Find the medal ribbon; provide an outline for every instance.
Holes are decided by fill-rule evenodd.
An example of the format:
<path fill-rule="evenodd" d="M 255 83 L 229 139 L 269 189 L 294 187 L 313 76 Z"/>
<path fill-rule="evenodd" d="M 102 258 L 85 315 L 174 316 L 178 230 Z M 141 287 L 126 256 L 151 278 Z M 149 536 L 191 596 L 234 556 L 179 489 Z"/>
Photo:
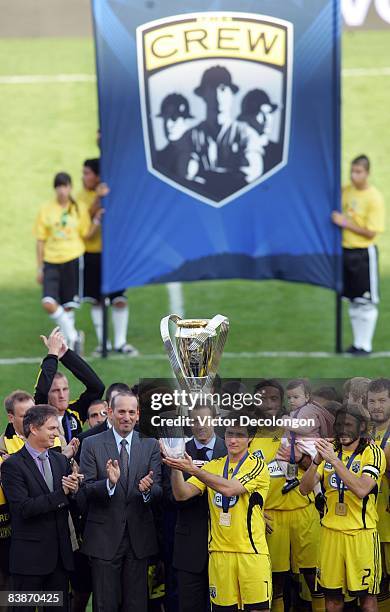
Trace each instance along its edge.
<path fill-rule="evenodd" d="M 339 494 L 339 503 L 344 503 L 344 483 L 341 479 L 339 475 L 335 472 L 335 476 L 337 484 L 337 486 Z M 346 468 L 348 471 L 358 453 L 355 450 L 352 455 L 350 457 L 346 465 Z M 341 449 L 338 455 L 338 459 L 342 461 L 342 451 Z"/>
<path fill-rule="evenodd" d="M 381 442 L 380 447 L 383 451 L 385 447 L 390 436 L 390 425 L 389 425 L 383 438 Z"/>
<path fill-rule="evenodd" d="M 228 497 L 222 496 L 222 501 L 223 513 L 227 513 L 229 509 L 230 499 L 232 498 Z M 249 454 L 248 450 L 246 453 L 239 462 L 233 472 L 232 477 L 233 478 L 238 472 L 240 468 L 249 455 Z M 223 476 L 226 479 L 228 479 L 229 465 L 229 459 L 227 456 L 224 467 Z"/>

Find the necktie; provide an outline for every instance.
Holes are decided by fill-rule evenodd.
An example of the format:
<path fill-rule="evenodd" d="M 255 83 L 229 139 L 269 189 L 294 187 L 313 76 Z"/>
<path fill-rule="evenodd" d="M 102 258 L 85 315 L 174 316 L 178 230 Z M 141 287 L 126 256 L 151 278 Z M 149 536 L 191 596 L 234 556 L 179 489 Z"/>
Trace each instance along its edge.
<path fill-rule="evenodd" d="M 197 460 L 206 461 L 208 460 L 207 453 L 207 451 L 211 450 L 211 449 L 207 447 L 197 448 Z"/>
<path fill-rule="evenodd" d="M 128 484 L 129 461 L 129 454 L 127 448 L 128 443 L 126 439 L 122 439 L 120 443 L 121 444 L 120 459 L 120 465 L 121 473 L 120 478 L 126 489 Z"/>
<path fill-rule="evenodd" d="M 43 475 L 46 483 L 50 491 L 52 492 L 54 491 L 53 478 L 49 460 L 47 455 L 47 451 L 45 451 L 38 456 L 38 459 L 41 461 L 43 470 Z"/>

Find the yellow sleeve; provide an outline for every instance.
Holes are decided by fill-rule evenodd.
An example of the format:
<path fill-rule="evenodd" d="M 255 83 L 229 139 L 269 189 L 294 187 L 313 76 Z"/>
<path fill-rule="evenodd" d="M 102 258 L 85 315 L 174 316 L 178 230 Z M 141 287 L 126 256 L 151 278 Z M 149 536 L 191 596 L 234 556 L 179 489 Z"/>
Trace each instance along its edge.
<path fill-rule="evenodd" d="M 361 473 L 369 476 L 376 481 L 380 481 L 382 477 L 385 472 L 386 466 L 386 461 L 384 453 L 382 449 L 375 444 L 369 444 L 363 452 L 362 456 L 361 469 Z"/>
<path fill-rule="evenodd" d="M 262 496 L 264 501 L 266 498 L 270 484 L 269 470 L 265 462 L 259 457 L 251 456 L 243 465 L 235 477 L 245 488 L 248 493 L 250 494 L 255 491 L 259 492 Z"/>
<path fill-rule="evenodd" d="M 78 201 L 79 215 L 79 230 L 81 237 L 85 237 L 88 233 L 90 229 L 92 221 L 90 216 L 88 212 L 88 206 L 82 201 Z"/>
<path fill-rule="evenodd" d="M 200 481 L 199 479 L 194 476 L 192 476 L 185 482 L 188 482 L 198 488 L 201 492 L 203 494 L 207 488 L 207 485 Z M 208 467 L 211 463 L 207 463 L 203 465 L 201 469 L 210 473 L 214 473 L 214 471 Z"/>
<path fill-rule="evenodd" d="M 49 237 L 49 233 L 47 225 L 45 224 L 44 213 L 42 209 L 41 209 L 38 214 L 34 225 L 34 234 L 38 241 L 39 240 L 45 241 Z"/>
<path fill-rule="evenodd" d="M 319 474 L 320 481 L 322 481 L 324 476 L 324 471 L 325 461 L 322 461 L 320 465 L 318 466 L 317 471 L 318 476 Z"/>
<path fill-rule="evenodd" d="M 379 192 L 375 192 L 370 202 L 367 214 L 366 227 L 369 230 L 378 233 L 383 233 L 385 229 L 385 210 L 384 201 L 382 196 Z"/>

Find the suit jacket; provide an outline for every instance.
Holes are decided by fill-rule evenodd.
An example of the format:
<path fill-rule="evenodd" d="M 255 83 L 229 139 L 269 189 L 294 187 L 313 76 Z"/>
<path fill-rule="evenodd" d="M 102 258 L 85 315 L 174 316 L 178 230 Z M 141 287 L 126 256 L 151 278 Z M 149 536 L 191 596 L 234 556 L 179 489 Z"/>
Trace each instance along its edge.
<path fill-rule="evenodd" d="M 151 504 L 162 496 L 161 477 L 161 460 L 158 442 L 150 438 L 141 438 L 137 432 L 133 431 L 130 454 L 128 486 L 126 491 L 121 481 L 117 483 L 114 493 L 110 498 L 107 488 L 106 464 L 108 459 L 119 460 L 119 455 L 113 431 L 110 429 L 100 434 L 88 437 L 84 441 L 81 456 L 80 470 L 84 475 L 84 488 L 88 502 L 88 510 L 83 538 L 82 553 L 104 560 L 112 560 L 122 540 L 125 530 L 127 528 L 133 550 L 137 558 L 142 559 L 158 553 L 156 532 Z M 139 480 L 148 474 L 153 469 L 153 484 L 149 501 L 145 502 L 144 498 L 138 488 Z"/>
<path fill-rule="evenodd" d="M 58 452 L 49 449 L 49 459 L 53 476 L 54 491 L 50 492 L 42 475 L 27 449 L 23 448 L 9 457 L 2 465 L 2 486 L 9 505 L 11 522 L 10 572 L 25 575 L 46 575 L 52 573 L 61 559 L 65 569 L 69 571 L 73 570 L 73 557 L 68 520 L 68 511 L 71 500 L 63 491 L 61 481 L 63 476 L 71 472 L 68 460 Z"/>
<path fill-rule="evenodd" d="M 178 511 L 176 524 L 173 557 L 173 565 L 176 569 L 196 573 L 202 572 L 207 565 L 208 559 L 208 506 L 207 495 L 203 495 L 178 504 Z M 212 458 L 214 459 L 227 455 L 227 450 L 224 441 L 220 438 L 216 437 Z M 191 440 L 186 443 L 186 451 L 192 458 L 196 458 L 196 447 L 194 441 Z"/>

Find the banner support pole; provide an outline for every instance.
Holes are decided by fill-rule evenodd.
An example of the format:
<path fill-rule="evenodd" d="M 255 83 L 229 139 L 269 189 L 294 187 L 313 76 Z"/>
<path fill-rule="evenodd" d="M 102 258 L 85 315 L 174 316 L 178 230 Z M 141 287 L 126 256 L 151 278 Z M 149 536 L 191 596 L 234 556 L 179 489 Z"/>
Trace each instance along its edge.
<path fill-rule="evenodd" d="M 102 311 L 103 318 L 103 322 L 102 345 L 102 358 L 107 360 L 108 354 L 107 346 L 108 336 L 108 308 L 110 301 L 108 296 L 104 295 L 103 298 L 102 305 L 103 313 Z"/>
<path fill-rule="evenodd" d="M 340 355 L 343 351 L 343 344 L 342 340 L 343 334 L 342 308 L 342 296 L 340 292 L 336 292 L 336 313 L 335 336 L 335 352 Z"/>

